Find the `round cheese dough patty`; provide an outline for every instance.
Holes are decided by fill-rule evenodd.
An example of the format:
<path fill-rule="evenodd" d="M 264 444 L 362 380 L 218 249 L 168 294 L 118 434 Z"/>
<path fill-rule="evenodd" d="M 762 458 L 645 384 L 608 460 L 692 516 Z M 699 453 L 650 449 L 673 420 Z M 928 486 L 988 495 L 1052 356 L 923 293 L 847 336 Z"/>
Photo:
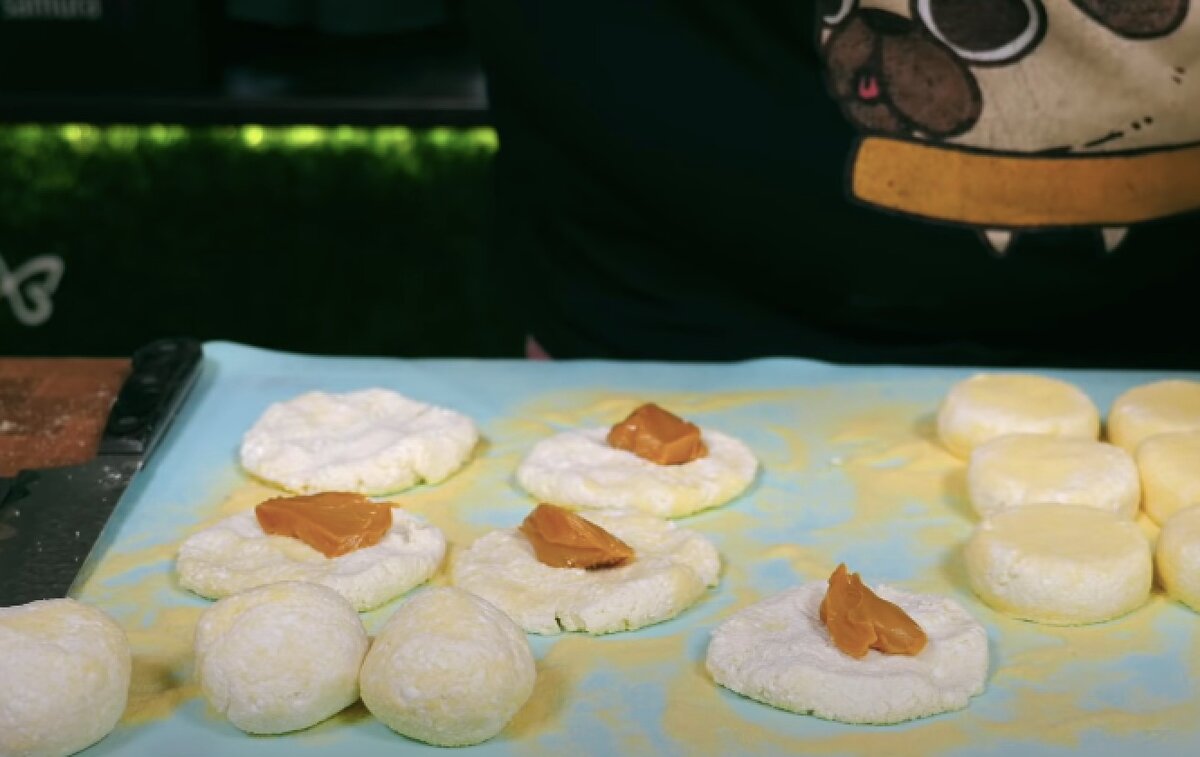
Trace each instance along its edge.
<path fill-rule="evenodd" d="M 988 667 L 988 644 L 985 630 L 961 606 L 947 598 L 909 593 L 883 585 L 876 588 L 877 595 L 900 606 L 927 633 L 927 646 L 916 656 L 884 654 L 872 649 L 861 661 L 844 654 L 834 645 L 818 611 L 829 585 L 823 580 L 790 589 L 737 612 L 714 629 L 706 658 L 707 669 L 718 684 L 745 696 L 785 710 L 849 723 L 890 724 L 964 708 L 971 698 L 984 690 Z"/>
<path fill-rule="evenodd" d="M 356 611 L 337 593 L 320 585 L 298 582 L 283 582 L 253 589 L 220 600 L 205 611 L 198 622 L 195 639 L 195 676 L 208 702 L 242 731 L 261 734 L 283 733 L 309 727 L 341 711 L 358 699 L 358 674 L 370 642 Z"/>
<path fill-rule="evenodd" d="M 1073 625 L 1100 622 L 1120 616 L 1140 607 L 1149 597 L 1153 572 L 1149 541 L 1136 523 L 1094 508 L 1071 505 L 1032 505 L 1001 511 L 982 522 L 968 542 L 965 551 L 967 572 L 972 589 L 990 606 L 999 611 L 1026 620 L 1055 625 Z"/>
<path fill-rule="evenodd" d="M 1200 431 L 1161 434 L 1148 438 L 1138 446 L 1136 456 L 1144 494 L 1144 507 L 1148 515 L 1161 526 L 1176 512 L 1192 505 L 1200 504 Z"/>
<path fill-rule="evenodd" d="M 1141 498 L 1138 468 L 1128 453 L 1116 446 L 1086 439 L 1068 438 L 1037 434 L 1013 434 L 994 439 L 976 448 L 971 455 L 967 474 L 969 498 L 976 511 L 985 517 L 1001 510 L 1031 504 L 1070 504 L 1094 507 L 1130 520 L 1136 516 Z"/>
<path fill-rule="evenodd" d="M 1166 522 L 1160 534 L 1157 545 L 1156 562 L 1163 586 L 1168 594 L 1200 613 L 1200 504 L 1176 512 Z"/>
<path fill-rule="evenodd" d="M 465 465 L 479 438 L 472 420 L 456 412 L 422 403 L 385 389 L 368 389 L 344 394 L 312 392 L 270 406 L 243 438 L 240 453 L 242 466 L 253 475 L 292 491 L 305 494 L 326 491 L 346 491 L 376 496 L 404 490 L 421 482 L 438 483 Z"/>
<path fill-rule="evenodd" d="M 131 656 L 127 638 L 121 628 L 104 613 L 72 599 L 53 599 L 0 609 L 0 753 L 7 756 L 62 755 L 75 753 L 102 739 L 115 727 L 127 704 L 131 672 Z"/>
<path fill-rule="evenodd" d="M 205 597 L 219 598 L 255 587 L 282 581 L 304 581 L 329 587 L 346 599 L 359 611 L 374 608 L 428 580 L 437 569 L 445 553 L 445 538 L 439 529 L 397 508 L 392 508 L 392 527 L 379 543 L 331 559 L 296 538 L 265 534 L 252 510 L 234 515 L 188 537 L 181 546 L 176 564 L 181 586 Z"/>
<path fill-rule="evenodd" d="M 707 455 L 687 463 L 676 465 L 659 465 L 607 443 L 608 429 L 598 428 L 563 432 L 537 443 L 518 468 L 517 479 L 521 486 L 537 499 L 566 507 L 635 510 L 663 517 L 679 517 L 728 502 L 740 494 L 753 482 L 757 469 L 757 460 L 746 445 L 734 438 L 716 431 L 702 430 L 702 439 L 708 450 Z"/>
<path fill-rule="evenodd" d="M 462 746 L 482 742 L 498 734 L 530 697 L 536 677 L 535 665 L 525 634 L 505 614 L 478 597 L 452 587 L 425 590 L 399 607 L 379 632 L 361 669 L 362 700 L 371 713 L 401 735 L 439 746 Z"/>
<path fill-rule="evenodd" d="M 1143 441 L 1157 434 L 1186 431 L 1200 430 L 1200 382 L 1185 380 L 1166 380 L 1133 388 L 1118 397 L 1110 410 L 1107 425 L 1108 439 L 1133 454 Z"/>
<path fill-rule="evenodd" d="M 481 537 L 453 560 L 452 582 L 499 607 L 526 631 L 547 635 L 572 630 L 600 634 L 635 629 L 674 617 L 700 598 L 706 588 L 717 584 L 721 562 L 715 546 L 701 535 L 652 516 L 620 511 L 588 511 L 583 517 L 610 532 L 635 550 L 633 561 L 621 566 L 594 570 L 550 567 L 538 561 L 527 538 L 515 528 L 496 531 Z"/>
<path fill-rule="evenodd" d="M 1026 374 L 978 374 L 955 385 L 943 400 L 937 416 L 938 435 L 944 446 L 959 458 L 967 458 L 976 447 L 996 437 L 1014 433 L 1035 433 L 1096 440 L 1099 436 L 1100 424 L 1099 411 L 1087 395 L 1071 384 L 1048 377 Z"/>

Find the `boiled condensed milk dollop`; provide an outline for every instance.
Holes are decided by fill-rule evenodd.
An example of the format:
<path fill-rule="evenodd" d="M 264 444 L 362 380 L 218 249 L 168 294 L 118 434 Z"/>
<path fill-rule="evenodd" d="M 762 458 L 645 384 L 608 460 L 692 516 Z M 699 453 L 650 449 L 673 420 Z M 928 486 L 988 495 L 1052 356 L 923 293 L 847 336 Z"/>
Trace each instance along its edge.
<path fill-rule="evenodd" d="M 635 552 L 626 543 L 601 527 L 566 509 L 551 504 L 541 503 L 532 511 L 519 528 L 529 541 L 539 561 L 552 567 L 580 568 L 591 569 L 613 567 L 624 564 L 633 558 Z"/>
<path fill-rule="evenodd" d="M 870 648 L 888 654 L 918 655 L 924 648 L 928 640 L 922 628 L 900 607 L 879 597 L 863 584 L 858 574 L 850 574 L 842 563 L 829 578 L 827 592 L 820 606 L 820 618 L 827 627 L 834 644 L 845 654 L 858 659 L 865 657 Z"/>
<path fill-rule="evenodd" d="M 330 559 L 379 543 L 392 526 L 392 509 L 389 503 L 375 503 L 362 494 L 343 492 L 326 492 L 312 495 L 275 498 L 259 504 L 255 511 L 258 522 L 265 533 L 298 538 Z"/>
<path fill-rule="evenodd" d="M 708 452 L 702 439 L 699 427 L 678 417 L 653 403 L 647 403 L 639 407 L 625 419 L 612 427 L 607 437 L 608 443 L 613 447 L 629 451 L 651 462 L 662 465 L 672 465 L 686 463 L 706 456 Z"/>

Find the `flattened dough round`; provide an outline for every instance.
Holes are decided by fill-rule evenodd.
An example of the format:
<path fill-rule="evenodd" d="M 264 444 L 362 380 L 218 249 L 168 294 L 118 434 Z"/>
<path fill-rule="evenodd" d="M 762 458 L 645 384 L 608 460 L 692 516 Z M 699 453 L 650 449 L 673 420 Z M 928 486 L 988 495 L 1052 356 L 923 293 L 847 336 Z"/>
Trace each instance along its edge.
<path fill-rule="evenodd" d="M 959 709 L 984 690 L 988 667 L 988 644 L 985 630 L 958 604 L 947 598 L 909 593 L 883 585 L 874 588 L 879 596 L 900 606 L 924 629 L 929 642 L 917 656 L 891 655 L 872 650 L 861 661 L 844 654 L 833 643 L 818 613 L 828 583 L 817 581 L 780 593 L 736 613 L 714 629 L 706 658 L 707 669 L 717 683 L 733 691 L 781 709 L 849 723 L 890 724 Z"/>
<path fill-rule="evenodd" d="M 1100 622 L 1121 616 L 1139 607 L 1148 599 L 1153 574 L 1150 543 L 1138 525 L 1108 512 L 1089 507 L 1070 505 L 1032 505 L 1001 511 L 979 524 L 965 549 L 967 573 L 973 590 L 992 608 L 1018 618 L 1051 625 L 1074 625 Z"/>
<path fill-rule="evenodd" d="M 1160 577 L 1167 594 L 1200 613 L 1200 504 L 1176 512 L 1166 522 L 1160 534 L 1157 545 L 1156 561 Z"/>
<path fill-rule="evenodd" d="M 947 449 L 960 458 L 967 458 L 974 448 L 996 437 L 1016 433 L 1035 433 L 1096 440 L 1099 436 L 1100 424 L 1099 411 L 1087 395 L 1071 384 L 1049 377 L 1027 374 L 978 374 L 955 385 L 943 400 L 937 418 L 938 436 Z"/>
<path fill-rule="evenodd" d="M 621 511 L 593 511 L 582 516 L 610 532 L 635 550 L 635 560 L 623 566 L 595 570 L 550 567 L 538 561 L 528 540 L 515 528 L 496 531 L 481 537 L 454 559 L 452 582 L 497 606 L 529 633 L 554 634 L 564 631 L 582 631 L 599 634 L 635 629 L 672 618 L 697 601 L 706 589 L 719 581 L 720 559 L 714 544 L 699 534 L 653 516 Z"/>
<path fill-rule="evenodd" d="M 461 746 L 479 743 L 497 735 L 531 696 L 536 676 L 535 664 L 525 634 L 503 612 L 477 597 L 453 587 L 425 590 L 399 607 L 379 632 L 361 670 L 362 699 L 372 714 L 403 736 L 439 746 Z"/>
<path fill-rule="evenodd" d="M 285 582 L 255 588 L 220 600 L 203 613 L 197 625 L 195 640 L 195 676 L 208 702 L 238 728 L 249 733 L 274 734 L 304 729 L 326 719 L 358 700 L 358 674 L 370 642 L 356 610 L 335 591 L 311 583 Z"/>
<path fill-rule="evenodd" d="M 752 452 L 739 440 L 719 432 L 702 429 L 702 438 L 708 450 L 707 456 L 679 465 L 658 465 L 627 451 L 614 448 L 606 442 L 608 429 L 597 428 L 563 432 L 537 443 L 517 470 L 517 480 L 524 489 L 539 500 L 571 508 L 635 510 L 663 517 L 679 517 L 728 502 L 743 492 L 754 480 L 758 463 Z"/>
<path fill-rule="evenodd" d="M 1136 456 L 1143 488 L 1145 511 L 1157 523 L 1162 525 L 1177 511 L 1200 503 L 1200 431 L 1161 434 L 1148 438 L 1138 446 Z"/>
<path fill-rule="evenodd" d="M 1166 380 L 1133 388 L 1121 395 L 1114 403 L 1110 411 L 1107 423 L 1107 433 L 1109 440 L 1133 454 L 1144 440 L 1157 434 L 1186 431 L 1200 430 L 1200 382 L 1185 380 Z"/>
<path fill-rule="evenodd" d="M 334 590 L 360 611 L 374 608 L 428 580 L 436 571 L 445 553 L 445 538 L 439 529 L 395 507 L 391 529 L 378 544 L 331 559 L 296 538 L 265 534 L 252 510 L 239 513 L 191 535 L 181 545 L 176 564 L 181 586 L 205 597 L 220 598 L 252 588 L 282 581 L 303 581 L 322 585 Z"/>
<path fill-rule="evenodd" d="M 304 494 L 328 491 L 344 491 L 376 496 L 403 490 L 422 482 L 437 484 L 466 464 L 479 438 L 474 422 L 458 412 L 421 403 L 386 389 L 368 389 L 342 394 L 311 392 L 270 406 L 244 436 L 240 452 L 242 466 L 253 475 L 291 491 Z"/>
<path fill-rule="evenodd" d="M 1093 440 L 1035 434 L 1013 434 L 994 439 L 975 448 L 970 457 L 967 474 L 969 498 L 976 511 L 984 517 L 1008 508 L 1034 504 L 1070 504 L 1087 506 L 1110 512 L 1128 520 L 1135 517 L 1142 499 L 1138 469 L 1130 455 L 1118 447 Z"/>
<path fill-rule="evenodd" d="M 0 608 L 0 712 L 0 753 L 7 756 L 62 755 L 76 753 L 105 737 L 115 727 L 127 704 L 131 671 L 131 656 L 127 638 L 121 628 L 104 613 L 70 598 L 31 602 L 25 605 Z"/>

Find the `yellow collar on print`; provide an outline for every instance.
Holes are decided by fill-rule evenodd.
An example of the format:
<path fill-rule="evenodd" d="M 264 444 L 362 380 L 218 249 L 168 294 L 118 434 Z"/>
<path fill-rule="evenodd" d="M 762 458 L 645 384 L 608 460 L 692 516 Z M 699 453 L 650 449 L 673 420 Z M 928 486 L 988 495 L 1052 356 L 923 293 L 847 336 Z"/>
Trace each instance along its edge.
<path fill-rule="evenodd" d="M 1077 155 L 1018 155 L 969 151 L 962 148 L 869 136 L 860 143 L 852 165 L 852 192 L 856 198 L 871 205 L 933 220 L 990 228 L 1020 228 L 1127 225 L 1200 210 L 1200 144 L 1139 152 Z"/>

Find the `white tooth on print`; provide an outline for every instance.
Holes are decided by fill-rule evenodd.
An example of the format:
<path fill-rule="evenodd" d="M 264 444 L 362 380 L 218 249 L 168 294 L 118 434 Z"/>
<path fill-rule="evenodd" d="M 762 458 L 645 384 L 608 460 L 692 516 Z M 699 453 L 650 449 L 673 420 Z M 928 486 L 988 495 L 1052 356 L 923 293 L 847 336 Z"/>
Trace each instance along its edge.
<path fill-rule="evenodd" d="M 60 256 L 42 255 L 26 261 L 12 271 L 0 256 L 0 301 L 7 301 L 18 323 L 29 327 L 41 325 L 49 320 L 53 312 L 53 297 L 61 281 L 66 265 Z"/>
<path fill-rule="evenodd" d="M 996 229 L 983 230 L 983 237 L 986 243 L 997 256 L 1003 257 L 1008 251 L 1015 237 L 1014 232 L 1010 230 Z"/>
<path fill-rule="evenodd" d="M 1100 230 L 1106 252 L 1111 253 L 1116 251 L 1126 239 L 1130 230 L 1128 227 L 1107 227 Z"/>

